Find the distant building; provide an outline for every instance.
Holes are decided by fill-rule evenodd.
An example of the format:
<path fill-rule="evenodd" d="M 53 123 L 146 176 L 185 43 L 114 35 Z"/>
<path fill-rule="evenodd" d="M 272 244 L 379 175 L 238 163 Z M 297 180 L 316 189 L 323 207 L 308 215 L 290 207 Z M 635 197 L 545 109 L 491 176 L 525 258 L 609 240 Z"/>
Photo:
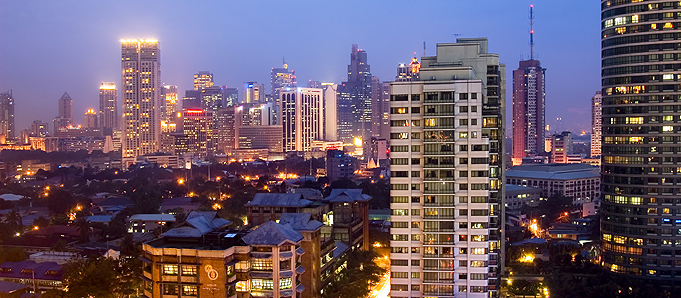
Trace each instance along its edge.
<path fill-rule="evenodd" d="M 354 175 L 356 164 L 356 159 L 348 155 L 344 154 L 344 152 L 339 150 L 328 150 L 326 157 L 326 170 L 327 176 L 331 182 L 342 178 L 350 178 L 354 177 Z"/>
<path fill-rule="evenodd" d="M 241 99 L 241 103 L 261 103 L 265 102 L 265 94 L 264 85 L 256 82 L 245 82 L 244 85 L 244 93 Z"/>
<path fill-rule="evenodd" d="M 213 136 L 215 137 L 216 148 L 216 152 L 222 152 L 228 154 L 230 154 L 232 150 L 236 148 L 236 118 L 235 111 L 236 107 L 232 106 L 219 108 L 217 111 L 217 124 L 216 128 L 213 132 Z"/>
<path fill-rule="evenodd" d="M 181 168 L 179 157 L 177 155 L 169 154 L 157 153 L 153 153 L 155 154 L 151 154 L 137 157 L 137 163 L 143 162 L 157 164 L 163 168 Z"/>
<path fill-rule="evenodd" d="M 388 140 L 371 137 L 371 151 L 369 155 L 370 160 L 373 160 L 377 166 L 385 167 L 389 166 L 389 148 L 388 144 L 389 144 Z"/>
<path fill-rule="evenodd" d="M 178 94 L 177 86 L 171 85 L 164 85 L 162 90 L 163 108 L 161 111 L 162 116 L 161 123 L 161 129 L 162 133 L 172 133 L 177 131 L 177 123 L 176 119 L 178 119 L 176 114 L 181 111 L 181 102 L 179 101 Z"/>
<path fill-rule="evenodd" d="M 337 95 L 338 89 L 338 85 L 333 83 L 322 83 L 321 87 L 323 90 L 323 100 L 324 122 L 324 140 L 329 141 L 338 141 L 338 120 L 337 113 L 338 105 Z"/>
<path fill-rule="evenodd" d="M 136 234 L 153 233 L 157 229 L 161 229 L 161 233 L 163 232 L 162 229 L 169 223 L 175 223 L 175 216 L 171 214 L 136 214 L 129 217 L 129 224 L 128 233 Z"/>
<path fill-rule="evenodd" d="M 358 45 L 352 44 L 350 64 L 348 66 L 348 80 L 339 87 L 339 119 L 340 139 L 347 143 L 351 143 L 355 137 L 362 139 L 367 145 L 371 136 L 372 118 L 372 77 L 369 65 L 367 59 L 367 52 L 358 48 Z"/>
<path fill-rule="evenodd" d="M 194 74 L 194 78 L 193 82 L 194 90 L 199 90 L 207 88 L 212 87 L 214 83 L 213 80 L 213 74 L 208 71 L 200 71 L 196 74 Z"/>
<path fill-rule="evenodd" d="M 236 133 L 237 137 L 237 149 L 266 149 L 270 152 L 283 152 L 283 127 L 280 125 L 264 125 L 260 126 L 239 126 Z"/>
<path fill-rule="evenodd" d="M 397 68 L 397 74 L 394 81 L 418 81 L 420 72 L 421 65 L 417 57 L 413 57 L 411 62 L 408 64 L 399 64 Z"/>
<path fill-rule="evenodd" d="M 62 280 L 63 271 L 60 265 L 55 262 L 44 262 L 36 263 L 35 261 L 27 260 L 28 261 L 10 262 L 5 262 L 0 265 L 0 282 L 8 282 L 24 284 L 28 285 L 31 289 L 36 288 L 41 292 L 49 290 L 62 290 L 64 286 Z"/>
<path fill-rule="evenodd" d="M 97 128 L 99 127 L 97 119 L 97 112 L 93 109 L 88 109 L 85 114 L 84 116 L 84 120 L 83 127 L 86 128 Z"/>
<path fill-rule="evenodd" d="M 545 116 L 545 78 L 546 68 L 541 67 L 540 61 L 532 59 L 519 62 L 519 68 L 513 71 L 513 111 L 512 115 L 513 119 L 513 164 L 517 166 L 524 156 L 533 156 L 544 152 Z"/>
<path fill-rule="evenodd" d="M 573 140 L 572 133 L 568 131 L 565 131 L 560 134 L 553 135 L 552 150 L 552 163 L 568 163 L 568 155 L 573 154 Z"/>
<path fill-rule="evenodd" d="M 390 98 L 390 82 L 380 82 L 379 78 L 374 76 L 372 79 L 372 132 L 372 136 L 381 139 L 389 139 L 390 129 L 389 120 Z"/>
<path fill-rule="evenodd" d="M 324 129 L 323 114 L 323 90 L 311 88 L 296 88 L 293 90 L 280 92 L 281 96 L 280 101 L 281 121 L 283 128 L 284 152 L 296 151 L 311 151 L 312 142 L 316 140 L 323 140 Z"/>
<path fill-rule="evenodd" d="M 573 198 L 573 205 L 581 205 L 586 202 L 596 201 L 600 201 L 601 193 L 601 186 L 600 173 L 597 167 L 586 164 L 536 164 L 532 165 L 526 165 L 516 166 L 506 171 L 506 183 L 542 189 L 541 198 L 548 198 L 561 192 L 564 196 Z"/>
<path fill-rule="evenodd" d="M 288 69 L 288 65 L 284 60 L 281 68 L 272 68 L 271 73 L 271 90 L 270 94 L 272 98 L 276 101 L 280 100 L 280 92 L 283 88 L 283 90 L 292 89 L 297 86 L 295 72 Z"/>
<path fill-rule="evenodd" d="M 15 137 L 14 110 L 14 99 L 11 90 L 5 93 L 0 93 L 0 135 L 4 135 L 6 139 L 12 139 Z"/>
<path fill-rule="evenodd" d="M 505 204 L 507 212 L 519 215 L 522 209 L 527 206 L 531 207 L 535 207 L 539 204 L 543 190 L 539 188 L 529 187 L 519 185 L 509 184 L 504 184 L 505 192 Z"/>
<path fill-rule="evenodd" d="M 157 40 L 132 39 L 121 41 L 122 95 L 124 120 L 123 121 L 122 155 L 124 167 L 134 163 L 137 156 L 156 152 L 160 150 L 161 122 L 160 115 L 162 86 L 161 82 L 160 61 L 160 48 Z"/>
<path fill-rule="evenodd" d="M 69 125 L 73 125 L 73 100 L 66 91 L 59 100 L 58 103 L 58 117 L 64 119 L 64 123 L 68 126 Z"/>
<path fill-rule="evenodd" d="M 113 130 L 119 129 L 120 115 L 118 111 L 118 95 L 115 83 L 113 82 L 102 82 L 99 89 L 99 98 L 98 127 L 107 128 Z"/>
<path fill-rule="evenodd" d="M 213 118 L 213 112 L 209 110 L 205 111 L 201 109 L 182 109 L 182 130 L 186 138 L 187 153 L 203 158 L 212 152 L 209 145 L 212 141 L 212 132 L 211 125 Z"/>
<path fill-rule="evenodd" d="M 39 120 L 34 120 L 31 124 L 30 132 L 32 137 L 45 137 L 49 134 L 48 123 L 43 122 Z"/>
<path fill-rule="evenodd" d="M 591 134 L 590 153 L 591 157 L 600 156 L 602 151 L 601 152 L 602 132 L 602 95 L 601 91 L 597 91 L 594 96 L 591 100 Z"/>

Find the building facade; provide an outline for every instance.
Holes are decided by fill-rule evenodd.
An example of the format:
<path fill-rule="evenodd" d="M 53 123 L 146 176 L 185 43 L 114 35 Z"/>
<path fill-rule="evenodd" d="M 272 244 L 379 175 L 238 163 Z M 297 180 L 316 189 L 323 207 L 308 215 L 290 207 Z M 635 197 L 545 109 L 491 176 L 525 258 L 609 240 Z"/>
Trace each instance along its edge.
<path fill-rule="evenodd" d="M 544 152 L 545 120 L 545 75 L 546 69 L 541 67 L 540 61 L 532 59 L 519 62 L 519 68 L 513 71 L 513 161 L 514 165 L 519 165 L 523 157 L 531 156 L 535 156 Z"/>
<path fill-rule="evenodd" d="M 114 82 L 102 82 L 99 89 L 99 105 L 98 122 L 99 127 L 115 130 L 119 129 L 120 114 L 118 112 L 118 95 L 116 86 Z"/>
<path fill-rule="evenodd" d="M 98 122 L 97 113 L 94 109 L 88 109 L 85 114 L 84 117 L 83 127 L 86 128 L 96 128 L 100 127 Z"/>
<path fill-rule="evenodd" d="M 678 157 L 681 134 L 679 123 L 681 112 L 677 104 L 681 93 L 679 78 L 681 71 L 677 66 L 681 59 L 678 37 L 681 27 L 673 20 L 681 11 L 681 4 L 677 2 L 656 0 L 639 3 L 635 1 L 601 1 L 602 55 L 603 137 L 602 151 L 603 201 L 601 221 L 602 243 L 603 251 L 601 265 L 612 272 L 643 278 L 665 285 L 677 285 L 681 275 L 678 226 L 681 222 L 678 175 L 681 161 Z"/>
<path fill-rule="evenodd" d="M 338 101 L 337 99 L 338 85 L 333 83 L 322 83 L 321 87 L 323 90 L 324 104 L 323 102 L 324 120 L 324 140 L 329 141 L 338 141 L 338 127 L 337 108 Z"/>
<path fill-rule="evenodd" d="M 598 90 L 591 100 L 591 127 L 590 156 L 593 157 L 600 156 L 602 151 L 601 147 L 602 141 L 602 92 Z"/>
<path fill-rule="evenodd" d="M 213 112 L 209 110 L 205 111 L 200 109 L 182 109 L 182 130 L 187 139 L 186 138 L 187 153 L 189 153 L 202 158 L 207 156 L 212 153 L 209 144 L 213 142 L 213 131 L 211 128 L 213 117 Z"/>
<path fill-rule="evenodd" d="M 311 151 L 312 142 L 316 140 L 323 140 L 324 132 L 323 90 L 312 88 L 296 88 L 289 91 L 281 90 L 280 107 L 281 114 L 280 118 L 283 126 L 284 148 L 284 152 L 295 151 Z"/>
<path fill-rule="evenodd" d="M 551 158 L 552 163 L 569 163 L 569 156 L 573 153 L 573 149 L 574 145 L 573 141 L 572 132 L 566 131 L 559 134 L 553 135 L 553 140 L 551 144 L 552 153 Z"/>
<path fill-rule="evenodd" d="M 14 118 L 14 101 L 13 96 L 11 91 L 4 93 L 0 93 L 0 135 L 4 135 L 6 139 L 11 139 L 15 137 Z"/>
<path fill-rule="evenodd" d="M 171 133 L 177 131 L 177 115 L 176 117 L 177 112 L 181 111 L 181 102 L 179 101 L 178 94 L 177 86 L 171 85 L 164 85 L 163 88 L 162 100 L 163 106 L 161 110 L 161 129 L 162 133 Z"/>
<path fill-rule="evenodd" d="M 383 139 L 388 139 L 390 131 L 389 118 L 390 92 L 390 82 L 381 82 L 378 77 L 374 76 L 372 79 L 372 128 L 371 126 L 372 137 Z"/>
<path fill-rule="evenodd" d="M 288 69 L 288 65 L 284 60 L 281 68 L 272 68 L 271 73 L 271 90 L 270 94 L 273 99 L 278 100 L 280 97 L 280 91 L 282 88 L 287 89 L 295 88 L 297 84 L 296 81 L 295 72 Z"/>
<path fill-rule="evenodd" d="M 600 201 L 601 193 L 601 182 L 597 167 L 586 164 L 534 164 L 528 165 L 515 166 L 506 172 L 506 183 L 511 184 L 542 189 L 541 198 L 548 198 L 559 193 L 565 196 L 573 198 L 573 205 L 581 205 L 585 202 L 596 202 Z"/>
<path fill-rule="evenodd" d="M 66 91 L 58 101 L 58 117 L 64 119 L 65 127 L 69 125 L 73 125 L 73 99 L 69 96 Z"/>
<path fill-rule="evenodd" d="M 134 162 L 137 156 L 157 152 L 160 148 L 160 122 L 161 92 L 162 88 L 160 66 L 160 51 L 159 42 L 155 40 L 135 39 L 121 40 L 122 57 L 121 64 L 122 70 L 123 122 L 123 144 L 122 153 L 124 167 Z"/>
<path fill-rule="evenodd" d="M 503 177 L 503 163 L 499 156 L 503 156 L 503 115 L 504 65 L 499 63 L 498 55 L 487 53 L 487 39 L 458 39 L 456 43 L 437 44 L 437 57 L 422 57 L 419 81 L 392 82 L 391 87 L 391 128 L 390 132 L 391 160 L 391 297 L 488 297 L 497 295 L 503 254 L 501 243 L 503 200 L 501 184 Z"/>
<path fill-rule="evenodd" d="M 265 100 L 265 95 L 264 84 L 259 84 L 256 82 L 245 82 L 244 85 L 244 93 L 241 99 L 241 103 L 263 103 Z"/>
<path fill-rule="evenodd" d="M 194 86 L 194 90 L 199 90 L 211 87 L 214 85 L 213 78 L 213 74 L 208 71 L 200 71 L 196 74 L 194 74 L 193 85 Z"/>
<path fill-rule="evenodd" d="M 339 87 L 339 120 L 340 136 L 341 140 L 347 143 L 351 143 L 355 137 L 359 138 L 367 142 L 371 136 L 372 120 L 372 77 L 367 60 L 367 52 L 358 48 L 358 45 L 352 44 L 350 64 L 348 67 L 348 80 Z"/>

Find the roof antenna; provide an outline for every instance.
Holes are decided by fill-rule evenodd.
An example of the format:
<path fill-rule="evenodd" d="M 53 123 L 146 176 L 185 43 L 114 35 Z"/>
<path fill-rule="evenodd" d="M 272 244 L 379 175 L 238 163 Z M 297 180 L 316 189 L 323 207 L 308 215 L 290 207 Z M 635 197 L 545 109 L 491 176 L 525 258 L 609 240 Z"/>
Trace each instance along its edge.
<path fill-rule="evenodd" d="M 530 56 L 530 60 L 534 60 L 534 43 L 533 34 L 534 36 L 533 25 L 534 18 L 533 11 L 533 5 L 531 5 L 530 8 L 530 13 L 529 17 L 530 23 L 530 49 L 531 51 Z"/>
<path fill-rule="evenodd" d="M 427 56 L 426 55 L 426 43 L 424 40 L 423 45 L 423 57 Z"/>

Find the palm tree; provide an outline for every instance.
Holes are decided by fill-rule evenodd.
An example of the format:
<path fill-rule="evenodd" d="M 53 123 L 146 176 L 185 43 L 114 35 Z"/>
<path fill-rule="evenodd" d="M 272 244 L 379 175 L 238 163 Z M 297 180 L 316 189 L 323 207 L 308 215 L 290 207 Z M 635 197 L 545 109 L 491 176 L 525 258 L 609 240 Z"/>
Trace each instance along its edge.
<path fill-rule="evenodd" d="M 5 223 L 9 225 L 9 226 L 12 230 L 12 232 L 22 231 L 23 230 L 23 226 L 21 214 L 16 210 L 12 210 L 7 216 L 6 220 L 5 218 Z"/>
<path fill-rule="evenodd" d="M 76 223 L 76 227 L 77 225 L 80 236 L 80 241 L 83 242 L 88 242 L 90 237 L 91 229 L 90 223 L 89 223 L 85 217 L 81 217 L 77 219 Z"/>

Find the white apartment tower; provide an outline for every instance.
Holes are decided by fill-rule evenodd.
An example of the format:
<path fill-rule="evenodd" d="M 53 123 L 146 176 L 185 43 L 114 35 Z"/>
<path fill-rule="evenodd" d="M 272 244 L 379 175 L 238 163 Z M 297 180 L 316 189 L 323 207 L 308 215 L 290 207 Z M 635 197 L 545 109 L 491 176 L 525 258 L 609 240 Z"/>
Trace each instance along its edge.
<path fill-rule="evenodd" d="M 284 152 L 295 151 L 311 151 L 312 142 L 316 140 L 323 140 L 324 129 L 323 114 L 323 90 L 315 88 L 297 88 L 288 91 L 280 90 L 280 108 L 281 114 L 280 118 L 283 126 Z"/>
<path fill-rule="evenodd" d="M 602 129 L 602 95 L 601 91 L 597 91 L 591 100 L 591 137 L 590 152 L 592 157 L 599 156 L 601 155 Z"/>
<path fill-rule="evenodd" d="M 391 82 L 390 94 L 391 196 L 391 297 L 497 297 L 502 260 L 503 194 L 503 142 L 504 88 L 505 66 L 499 63 L 498 55 L 487 53 L 487 39 L 458 39 L 456 43 L 438 44 L 436 57 L 423 57 L 418 81 Z"/>
<path fill-rule="evenodd" d="M 160 50 L 158 41 L 141 39 L 121 40 L 122 50 L 122 70 L 123 116 L 123 150 L 122 154 L 124 167 L 134 162 L 137 156 L 157 152 L 160 148 L 160 122 L 161 94 L 162 85 L 160 78 Z"/>
<path fill-rule="evenodd" d="M 337 112 L 337 97 L 338 85 L 333 83 L 320 83 L 323 88 L 324 96 L 324 140 L 329 141 L 334 141 L 338 140 Z"/>

